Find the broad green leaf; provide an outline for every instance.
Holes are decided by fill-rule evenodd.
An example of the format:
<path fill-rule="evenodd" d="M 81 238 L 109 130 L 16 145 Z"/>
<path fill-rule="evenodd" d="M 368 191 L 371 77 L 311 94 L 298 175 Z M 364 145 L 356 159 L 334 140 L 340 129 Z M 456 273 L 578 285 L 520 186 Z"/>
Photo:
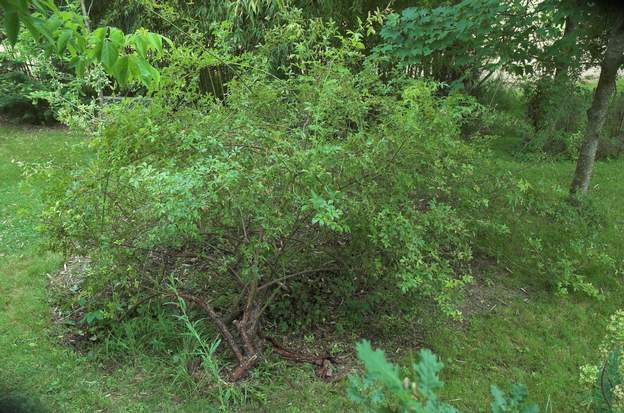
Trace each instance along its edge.
<path fill-rule="evenodd" d="M 36 38 L 40 38 L 42 36 L 47 40 L 50 45 L 55 45 L 55 41 L 53 36 L 51 32 L 47 28 L 44 20 L 34 17 L 27 17 L 20 21 L 22 21 L 26 25 Z"/>
<path fill-rule="evenodd" d="M 162 53 L 163 48 L 162 39 L 158 34 L 153 33 L 149 33 L 146 35 L 151 49 L 159 53 Z"/>
<path fill-rule="evenodd" d="M 128 69 L 131 75 L 132 75 L 147 87 L 148 87 L 159 82 L 160 76 L 159 72 L 144 59 L 140 56 L 135 54 L 136 55 L 130 55 L 128 62 L 129 67 Z"/>
<path fill-rule="evenodd" d="M 100 61 L 101 59 L 102 50 L 107 30 L 107 28 L 99 28 L 95 30 L 90 34 L 90 42 L 93 46 L 93 50 L 92 53 L 96 60 Z"/>
<path fill-rule="evenodd" d="M 85 72 L 87 67 L 87 64 L 85 60 L 83 59 L 78 59 L 75 65 L 75 69 L 78 76 L 82 76 Z"/>
<path fill-rule="evenodd" d="M 67 46 L 68 41 L 69 41 L 73 34 L 73 30 L 65 29 L 59 36 L 59 37 L 57 41 L 57 51 L 59 54 L 64 52 Z"/>
<path fill-rule="evenodd" d="M 118 82 L 119 82 L 121 86 L 126 86 L 128 82 L 130 72 L 129 71 L 129 57 L 126 54 L 118 58 L 113 67 L 113 75 Z"/>
<path fill-rule="evenodd" d="M 136 50 L 139 56 L 144 59 L 146 58 L 147 46 L 144 38 L 142 34 L 137 33 L 133 37 L 133 41 L 134 47 Z"/>
<path fill-rule="evenodd" d="M 104 40 L 105 37 L 107 32 L 107 28 L 105 27 L 95 29 L 91 34 L 91 37 L 92 39 L 100 41 L 100 42 Z"/>
<path fill-rule="evenodd" d="M 117 48 L 121 48 L 124 46 L 125 42 L 125 36 L 122 30 L 121 30 L 117 28 L 111 27 L 110 30 L 109 38 L 112 42 Z"/>
<path fill-rule="evenodd" d="M 101 51 L 101 61 L 105 68 L 110 71 L 113 67 L 118 57 L 119 52 L 117 47 L 107 38 L 103 43 Z"/>
<path fill-rule="evenodd" d="M 56 31 L 63 23 L 63 19 L 57 14 L 52 14 L 45 22 L 45 27 L 48 32 L 52 33 Z"/>

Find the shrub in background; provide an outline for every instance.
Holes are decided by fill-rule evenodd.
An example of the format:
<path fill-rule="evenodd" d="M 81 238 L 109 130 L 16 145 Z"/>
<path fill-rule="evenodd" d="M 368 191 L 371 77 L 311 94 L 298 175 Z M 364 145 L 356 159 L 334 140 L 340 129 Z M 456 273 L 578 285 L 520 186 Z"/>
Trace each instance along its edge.
<path fill-rule="evenodd" d="M 33 76 L 27 61 L 13 57 L 10 53 L 4 52 L 0 52 L 0 114 L 6 117 L 9 121 L 20 123 L 43 124 L 48 124 L 54 122 L 54 114 L 47 102 L 33 99 L 33 93 L 45 90 L 48 86 L 45 79 L 39 79 Z"/>
<path fill-rule="evenodd" d="M 609 158 L 615 158 L 621 156 L 624 151 L 624 92 L 621 91 L 615 94 L 609 104 L 609 109 L 603 130 L 602 139 L 599 146 L 597 156 L 602 159 Z"/>
<path fill-rule="evenodd" d="M 590 106 L 594 85 L 583 81 L 561 80 L 556 80 L 549 78 L 544 78 L 526 84 L 524 88 L 527 98 L 528 117 L 535 129 L 535 134 L 529 135 L 525 146 L 528 151 L 534 153 L 542 153 L 552 156 L 560 156 L 572 159 L 576 159 L 585 131 L 587 116 L 587 110 Z M 624 96 L 621 92 L 614 95 L 611 100 L 597 155 L 599 159 L 619 157 L 624 150 Z"/>
<path fill-rule="evenodd" d="M 572 159 L 576 159 L 584 133 L 587 117 L 586 112 L 592 98 L 586 88 L 581 87 L 577 82 L 569 80 L 557 80 L 549 78 L 543 78 L 525 85 L 525 93 L 527 97 L 528 117 L 535 128 L 535 134 L 527 143 L 527 149 L 532 152 L 540 152 L 555 156 L 562 156 Z"/>
<path fill-rule="evenodd" d="M 97 112 L 95 98 L 98 92 L 111 85 L 100 66 L 89 67 L 82 76 L 76 77 L 72 69 L 68 68 L 68 64 L 47 54 L 28 31 L 22 31 L 16 44 L 12 46 L 5 45 L 5 49 L 0 52 L 0 88 L 2 92 L 0 99 L 0 112 L 11 122 L 38 124 L 49 124 L 60 122 L 71 127 L 87 128 Z"/>
<path fill-rule="evenodd" d="M 523 73 L 534 44 L 519 27 L 529 22 L 532 17 L 523 13 L 524 6 L 515 1 L 502 2 L 493 0 L 463 0 L 450 5 L 443 2 L 435 7 L 422 6 L 405 8 L 400 13 L 392 13 L 388 15 L 380 32 L 382 42 L 375 50 L 405 69 L 411 75 L 434 79 L 453 88 L 474 92 L 491 76 L 497 71 L 504 68 L 514 73 Z M 518 55 L 518 50 L 523 50 L 524 55 Z"/>

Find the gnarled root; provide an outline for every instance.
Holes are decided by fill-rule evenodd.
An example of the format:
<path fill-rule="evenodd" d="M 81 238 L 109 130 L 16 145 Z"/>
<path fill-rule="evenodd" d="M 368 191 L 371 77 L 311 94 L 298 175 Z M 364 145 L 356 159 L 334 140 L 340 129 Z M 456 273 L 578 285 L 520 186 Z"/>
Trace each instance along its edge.
<path fill-rule="evenodd" d="M 296 362 L 309 363 L 317 366 L 315 373 L 317 377 L 326 380 L 332 380 L 334 365 L 338 363 L 337 359 L 329 354 L 321 355 L 321 356 L 310 354 L 305 352 L 297 351 L 285 348 L 282 344 L 278 343 L 274 338 L 266 336 L 260 333 L 258 335 L 270 343 L 275 353 L 288 360 Z"/>

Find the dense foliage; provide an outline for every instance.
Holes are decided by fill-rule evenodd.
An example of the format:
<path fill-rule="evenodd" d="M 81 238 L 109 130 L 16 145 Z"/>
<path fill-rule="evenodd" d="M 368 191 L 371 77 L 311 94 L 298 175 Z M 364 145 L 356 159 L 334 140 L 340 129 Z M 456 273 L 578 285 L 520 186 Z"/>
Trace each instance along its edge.
<path fill-rule="evenodd" d="M 51 123 L 54 119 L 54 114 L 47 102 L 42 100 L 34 101 L 33 94 L 47 89 L 47 79 L 37 78 L 33 75 L 32 70 L 28 62 L 14 57 L 7 53 L 0 53 L 0 113 L 13 122 L 36 123 Z"/>
<path fill-rule="evenodd" d="M 330 292 L 330 300 L 349 298 L 355 291 L 385 288 L 430 298 L 448 315 L 459 315 L 456 305 L 461 286 L 470 281 L 471 241 L 474 230 L 488 224 L 475 212 L 485 207 L 474 177 L 475 150 L 460 140 L 458 123 L 464 110 L 460 100 L 434 98 L 435 84 L 418 81 L 382 83 L 372 62 L 363 60 L 357 41 L 346 38 L 314 49 L 300 47 L 302 54 L 293 56 L 291 77 L 282 80 L 267 74 L 261 54 L 249 62 L 251 69 L 228 83 L 228 94 L 223 101 L 211 97 L 180 108 L 178 99 L 166 91 L 146 103 L 128 102 L 109 110 L 98 134 L 91 143 L 97 155 L 86 169 L 78 171 L 46 217 L 59 244 L 74 253 L 89 255 L 95 265 L 85 282 L 82 296 L 112 321 L 155 292 L 166 296 L 170 290 L 161 288 L 173 276 L 182 296 L 215 308 L 206 310 L 224 335 L 230 328 L 224 320 L 235 321 L 243 342 L 255 335 L 266 309 L 273 308 L 273 316 L 286 319 L 294 315 L 285 304 L 292 294 L 302 297 L 298 287 Z M 334 31 L 333 26 L 314 25 L 309 28 L 288 26 L 296 50 L 315 30 Z M 178 98 L 188 98 L 186 89 Z"/>
<path fill-rule="evenodd" d="M 78 13 L 75 4 L 70 4 L 66 7 L 60 8 L 52 0 L 16 0 L 2 2 L 3 13 L 6 36 L 11 45 L 15 45 L 19 38 L 20 29 L 23 25 L 43 49 L 64 59 L 73 67 L 78 75 L 83 75 L 92 65 L 101 65 L 109 75 L 115 78 L 122 86 L 132 82 L 142 83 L 146 86 L 156 85 L 161 75 L 149 61 L 163 53 L 163 43 L 170 41 L 166 37 L 142 29 L 128 35 L 118 28 L 106 26 L 91 31 L 88 22 L 88 17 Z"/>
<path fill-rule="evenodd" d="M 89 134 L 85 161 L 55 170 L 48 164 L 23 166 L 27 175 L 45 177 L 48 201 L 43 224 L 53 248 L 84 264 L 77 280 L 61 294 L 58 313 L 72 325 L 77 335 L 95 342 L 122 332 L 130 337 L 161 328 L 176 338 L 153 342 L 169 356 L 182 334 L 195 340 L 195 353 L 224 410 L 245 398 L 234 385 L 263 359 L 267 342 L 286 359 L 310 361 L 280 347 L 269 335 L 297 332 L 325 323 L 342 327 L 347 316 L 354 331 L 371 317 L 393 322 L 407 314 L 448 322 L 461 321 L 464 291 L 473 282 L 490 287 L 504 274 L 528 271 L 529 288 L 561 296 L 576 294 L 603 301 L 608 294 L 602 289 L 624 272 L 621 254 L 601 236 L 616 226 L 594 200 L 576 196 L 588 190 L 595 156 L 615 157 L 622 151 L 622 95 L 613 93 L 624 47 L 624 13 L 618 21 L 596 5 L 572 8 L 569 1 L 467 0 L 456 2 L 423 1 L 412 7 L 374 12 L 370 1 L 342 4 L 335 20 L 310 17 L 329 14 L 325 1 L 296 8 L 288 2 L 249 0 L 201 3 L 134 1 L 127 10 L 96 4 L 94 9 L 42 0 L 1 2 L 9 49 L 2 51 L 0 110 L 15 119 L 19 110 L 47 119 L 52 116 Z M 366 369 L 364 378 L 351 378 L 350 398 L 368 411 L 457 412 L 439 397 L 441 363 L 427 350 L 412 370 L 415 380 L 401 380 L 398 368 L 364 342 L 357 349 Z M 609 328 L 613 335 L 601 349 L 604 366 L 590 369 L 594 404 L 597 411 L 617 411 L 622 393 L 620 313 Z M 510 146 L 522 160 L 543 161 L 545 154 L 579 159 L 572 190 L 531 183 L 508 168 L 507 153 L 491 149 L 514 139 Z M 509 397 L 493 386 L 492 412 L 535 412 L 523 387 L 514 386 Z M 584 68 L 601 62 L 601 75 L 593 95 L 579 75 Z M 311 361 L 322 369 L 336 360 L 330 356 Z M 222 343 L 229 348 L 229 359 L 218 352 Z M 43 68 L 35 77 L 29 67 Z"/>
<path fill-rule="evenodd" d="M 535 40 L 530 37 L 532 33 L 525 6 L 521 1 L 476 0 L 465 0 L 451 6 L 443 5 L 435 8 L 425 7 L 412 7 L 404 9 L 400 14 L 390 14 L 380 34 L 384 42 L 379 46 L 378 51 L 389 55 L 418 76 L 430 77 L 453 87 L 464 87 L 470 91 L 481 84 L 481 78 L 489 78 L 496 69 L 504 68 L 514 73 L 524 73 L 530 66 L 528 61 L 535 53 L 531 48 Z"/>
<path fill-rule="evenodd" d="M 534 130 L 527 136 L 526 145 L 526 152 L 536 154 L 574 159 L 578 156 L 587 122 L 586 113 L 591 104 L 592 91 L 583 84 L 566 78 L 560 79 L 542 78 L 536 81 L 525 83 L 524 92 L 527 97 L 528 117 Z M 622 115 L 622 93 L 618 90 L 611 99 L 605 127 L 601 134 L 601 139 L 597 156 L 602 159 L 616 157 L 620 155 L 624 147 Z"/>
<path fill-rule="evenodd" d="M 208 315 L 238 361 L 232 376 L 236 379 L 257 361 L 257 337 L 266 325 L 300 325 L 334 316 L 328 311 L 343 302 L 351 312 L 381 306 L 390 297 L 413 296 L 433 302 L 445 315 L 458 318 L 463 286 L 472 281 L 475 251 L 482 257 L 505 258 L 506 239 L 515 239 L 523 248 L 515 260 L 533 263 L 537 277 L 558 293 L 581 292 L 597 298 L 600 294 L 591 281 L 591 272 L 616 273 L 619 266 L 602 246 L 591 242 L 601 217 L 591 218 L 591 210 L 576 211 L 533 190 L 526 182 L 501 175 L 486 175 L 496 165 L 478 134 L 466 140 L 461 127 L 474 113 L 486 110 L 463 94 L 436 98 L 437 84 L 395 74 L 389 82 L 376 56 L 366 57 L 359 31 L 344 37 L 334 24 L 305 20 L 295 11 L 289 24 L 266 31 L 264 44 L 251 54 L 239 55 L 232 50 L 228 29 L 217 28 L 213 36 L 222 40 L 218 47 L 201 54 L 180 47 L 166 57 L 171 62 L 160 90 L 148 99 L 131 99 L 108 108 L 102 115 L 97 133 L 90 144 L 96 155 L 87 167 L 65 178 L 46 216 L 49 230 L 66 253 L 89 256 L 93 264 L 73 302 L 87 313 L 83 321 L 100 327 L 114 324 L 150 301 L 170 299 L 172 289 Z M 235 75 L 222 96 L 202 94 L 195 67 L 215 63 L 233 66 Z M 282 77 L 273 76 L 271 55 L 276 48 L 291 49 Z M 561 240 L 552 244 L 543 241 L 551 225 L 558 228 Z M 528 233 L 523 223 L 527 219 L 543 223 Z"/>

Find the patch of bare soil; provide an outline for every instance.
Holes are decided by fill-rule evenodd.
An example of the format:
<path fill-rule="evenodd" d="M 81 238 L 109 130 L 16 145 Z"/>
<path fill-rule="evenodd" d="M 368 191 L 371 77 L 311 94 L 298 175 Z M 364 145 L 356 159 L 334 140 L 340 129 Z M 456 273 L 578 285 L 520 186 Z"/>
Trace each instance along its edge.
<path fill-rule="evenodd" d="M 475 278 L 474 282 L 466 287 L 464 300 L 461 310 L 465 320 L 469 320 L 471 317 L 484 314 L 495 311 L 499 307 L 504 307 L 509 305 L 514 301 L 522 300 L 526 302 L 530 299 L 529 292 L 524 288 L 514 288 L 506 286 L 503 279 L 508 276 L 511 271 L 507 269 L 502 269 L 494 263 L 486 259 L 482 259 L 475 263 Z"/>
<path fill-rule="evenodd" d="M 68 308 L 62 304 L 71 301 L 71 296 L 76 295 L 79 291 L 90 265 L 89 257 L 73 256 L 66 261 L 61 269 L 57 272 L 48 276 L 52 316 L 55 326 L 55 333 L 62 343 L 75 349 L 80 352 L 81 350 L 81 343 L 89 339 L 87 333 L 79 328 L 79 323 L 84 316 L 84 310 L 79 306 Z"/>

